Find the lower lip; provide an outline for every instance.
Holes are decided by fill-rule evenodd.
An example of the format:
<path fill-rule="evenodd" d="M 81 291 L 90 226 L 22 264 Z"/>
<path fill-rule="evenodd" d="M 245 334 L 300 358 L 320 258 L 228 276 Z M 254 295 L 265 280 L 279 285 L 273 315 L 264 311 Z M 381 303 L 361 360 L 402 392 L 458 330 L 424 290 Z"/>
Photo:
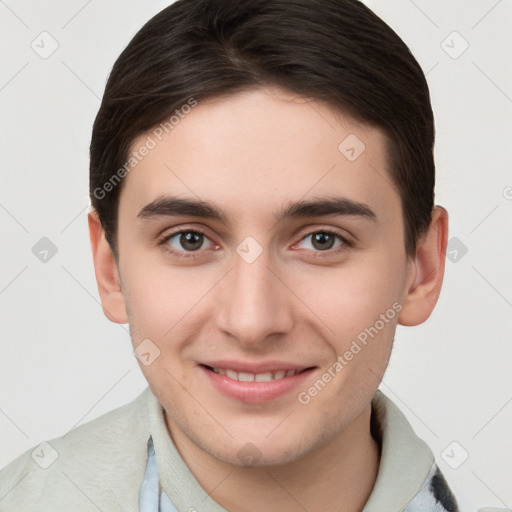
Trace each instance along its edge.
<path fill-rule="evenodd" d="M 200 365 L 201 370 L 206 376 L 217 390 L 230 397 L 246 403 L 264 403 L 281 397 L 301 385 L 311 374 L 314 370 L 314 368 L 309 369 L 295 375 L 266 382 L 259 382 L 255 381 L 249 382 L 238 381 L 216 373 Z"/>

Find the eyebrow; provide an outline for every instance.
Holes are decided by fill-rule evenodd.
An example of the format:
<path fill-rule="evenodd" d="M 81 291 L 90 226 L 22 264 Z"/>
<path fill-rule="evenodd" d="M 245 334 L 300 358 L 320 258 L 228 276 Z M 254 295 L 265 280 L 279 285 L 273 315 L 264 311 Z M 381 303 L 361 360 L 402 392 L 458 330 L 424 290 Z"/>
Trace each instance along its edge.
<path fill-rule="evenodd" d="M 344 197 L 325 197 L 312 200 L 301 200 L 289 203 L 273 216 L 277 224 L 293 218 L 346 215 L 361 217 L 376 221 L 377 217 L 373 210 L 367 205 Z M 165 216 L 188 216 L 222 221 L 226 224 L 230 224 L 230 217 L 227 211 L 215 205 L 201 200 L 187 199 L 171 196 L 167 196 L 156 199 L 141 209 L 137 217 L 145 220 Z"/>

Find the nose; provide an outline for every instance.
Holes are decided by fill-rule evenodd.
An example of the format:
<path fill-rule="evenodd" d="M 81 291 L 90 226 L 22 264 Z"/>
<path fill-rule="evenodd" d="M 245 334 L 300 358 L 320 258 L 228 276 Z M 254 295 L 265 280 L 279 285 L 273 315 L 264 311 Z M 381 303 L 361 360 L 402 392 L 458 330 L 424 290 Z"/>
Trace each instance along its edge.
<path fill-rule="evenodd" d="M 216 319 L 217 327 L 237 340 L 245 348 L 254 350 L 263 345 L 266 341 L 275 340 L 275 336 L 285 334 L 291 330 L 293 323 L 292 307 L 293 303 L 293 295 L 280 277 L 279 272 L 272 268 L 268 252 L 264 250 L 262 254 L 254 261 L 250 263 L 235 254 L 232 268 L 223 280 L 220 288 L 216 310 Z"/>

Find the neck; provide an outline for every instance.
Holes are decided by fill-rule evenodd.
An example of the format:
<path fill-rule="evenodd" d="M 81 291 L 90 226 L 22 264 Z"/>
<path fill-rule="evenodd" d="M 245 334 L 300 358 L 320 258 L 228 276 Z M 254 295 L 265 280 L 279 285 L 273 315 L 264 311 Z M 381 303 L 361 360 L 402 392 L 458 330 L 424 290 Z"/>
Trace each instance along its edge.
<path fill-rule="evenodd" d="M 310 511 L 319 510 L 326 511 L 361 512 L 370 495 L 377 477 L 380 457 L 378 444 L 372 436 L 370 430 L 371 407 L 369 405 L 348 427 L 327 443 L 301 458 L 287 464 L 262 467 L 243 467 L 231 465 L 208 455 L 176 428 L 172 427 L 172 436 L 176 446 L 187 465 L 199 483 L 217 503 L 228 511 L 247 512 L 261 509 L 263 500 L 265 512 L 294 512 L 301 509 Z"/>

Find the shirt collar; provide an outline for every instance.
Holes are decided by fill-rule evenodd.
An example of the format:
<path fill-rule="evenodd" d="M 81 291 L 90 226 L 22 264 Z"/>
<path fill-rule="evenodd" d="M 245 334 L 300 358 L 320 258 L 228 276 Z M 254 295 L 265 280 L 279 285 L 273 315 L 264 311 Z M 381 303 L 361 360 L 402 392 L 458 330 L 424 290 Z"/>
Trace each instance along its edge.
<path fill-rule="evenodd" d="M 148 403 L 148 416 L 150 432 L 152 437 L 156 456 L 160 484 L 163 490 L 178 510 L 197 510 L 203 512 L 225 512 L 227 511 L 211 498 L 199 484 L 177 450 L 168 432 L 165 420 L 163 408 L 153 394 Z"/>
<path fill-rule="evenodd" d="M 378 474 L 373 490 L 362 512 L 401 511 L 414 498 L 427 478 L 434 462 L 434 457 L 429 447 L 416 434 L 403 414 L 388 397 L 378 390 L 372 401 L 372 433 L 376 436 L 381 448 L 381 457 Z"/>

